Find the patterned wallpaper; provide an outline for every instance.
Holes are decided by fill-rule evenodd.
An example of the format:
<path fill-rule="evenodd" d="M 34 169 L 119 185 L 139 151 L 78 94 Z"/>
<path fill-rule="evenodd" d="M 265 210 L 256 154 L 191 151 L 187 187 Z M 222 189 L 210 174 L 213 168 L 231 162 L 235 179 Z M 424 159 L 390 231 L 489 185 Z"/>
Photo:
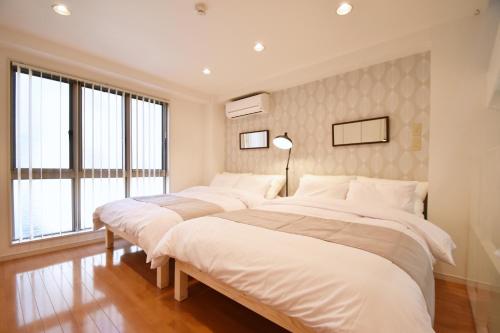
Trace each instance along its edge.
<path fill-rule="evenodd" d="M 430 53 L 426 52 L 394 60 L 276 92 L 271 95 L 271 109 L 269 113 L 226 120 L 226 170 L 233 172 L 278 173 L 284 174 L 287 152 L 276 148 L 270 143 L 270 149 L 239 150 L 239 132 L 270 129 L 270 139 L 286 131 L 294 144 L 290 166 L 290 190 L 292 194 L 296 188 L 300 177 L 304 173 L 323 174 L 342 174 L 401 179 L 427 180 L 428 163 L 429 122 L 430 102 Z M 349 121 L 386 115 L 390 116 L 390 143 L 336 147 L 332 147 L 332 123 Z M 414 127 L 421 125 L 421 147 L 413 145 Z"/>

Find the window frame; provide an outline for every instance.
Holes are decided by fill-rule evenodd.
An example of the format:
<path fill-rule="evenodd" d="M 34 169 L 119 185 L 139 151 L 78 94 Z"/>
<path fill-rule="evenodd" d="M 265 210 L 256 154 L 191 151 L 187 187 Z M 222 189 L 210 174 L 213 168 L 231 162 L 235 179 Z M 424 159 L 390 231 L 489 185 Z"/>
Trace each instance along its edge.
<path fill-rule="evenodd" d="M 36 69 L 29 65 L 24 66 L 11 61 L 10 68 L 10 102 L 11 106 L 10 135 L 11 145 L 10 150 L 11 166 L 10 178 L 11 196 L 11 244 L 18 244 L 89 232 L 92 228 L 82 228 L 80 184 L 82 179 L 90 178 L 87 171 L 92 169 L 85 169 L 85 178 L 83 166 L 83 140 L 82 136 L 83 112 L 82 96 L 83 88 L 90 88 L 118 95 L 123 98 L 122 130 L 123 134 L 122 151 L 122 160 L 124 164 L 121 169 L 103 169 L 95 169 L 93 170 L 103 177 L 94 177 L 94 179 L 123 178 L 125 183 L 124 198 L 130 197 L 130 185 L 132 177 L 140 177 L 141 169 L 133 170 L 131 162 L 131 109 L 132 97 L 162 106 L 162 142 L 161 146 L 162 156 L 162 162 L 161 169 L 155 169 L 163 179 L 163 194 L 167 193 L 168 185 L 168 144 L 169 106 L 168 102 L 161 99 L 150 98 L 140 94 L 129 92 L 123 89 L 110 87 L 93 83 L 89 80 L 76 78 L 67 75 Z M 16 109 L 16 89 L 17 85 L 16 76 L 19 68 L 20 73 L 27 74 L 31 71 L 31 75 L 60 82 L 68 83 L 69 96 L 68 101 L 69 111 L 69 128 L 68 132 L 69 148 L 69 168 L 56 169 L 50 168 L 32 168 L 32 180 L 59 179 L 70 179 L 72 186 L 71 192 L 72 212 L 72 231 L 59 232 L 35 236 L 31 239 L 26 239 L 21 235 L 20 240 L 15 237 L 16 227 L 15 214 L 14 187 L 18 174 L 16 150 L 17 146 Z M 29 168 L 21 168 L 21 180 L 29 179 Z"/>
<path fill-rule="evenodd" d="M 93 169 L 95 174 L 101 177 L 90 177 L 92 169 L 84 168 L 84 152 L 83 121 L 84 123 L 83 97 L 84 89 L 87 88 L 107 93 L 116 94 L 123 98 L 123 103 L 126 103 L 125 92 L 92 83 L 79 81 L 75 87 L 75 94 L 78 96 L 76 108 L 78 125 L 78 138 L 76 146 L 76 154 L 75 159 L 77 162 L 77 177 L 75 181 L 75 194 L 73 194 L 79 198 L 75 201 L 78 206 L 74 214 L 74 221 L 76 221 L 76 225 L 75 232 L 83 232 L 92 228 L 83 228 L 82 218 L 81 220 L 82 213 L 81 188 L 82 180 L 87 179 L 96 179 L 100 178 L 105 179 L 123 178 L 125 181 L 125 189 L 126 189 L 126 170 L 124 164 L 117 175 L 113 175 L 112 170 L 108 174 L 108 169 Z M 122 143 L 122 154 L 124 154 L 126 149 L 126 133 L 123 121 L 121 123 L 124 141 Z M 123 119 L 127 111 L 122 107 L 122 115 Z M 124 191 L 124 198 L 128 197 L 126 190 Z M 124 159 L 122 157 L 122 163 L 124 163 Z M 125 175 L 123 174 L 123 170 L 125 170 Z"/>
<path fill-rule="evenodd" d="M 74 215 L 75 207 L 75 185 L 76 174 L 72 157 L 74 152 L 74 122 L 72 108 L 74 96 L 72 92 L 75 81 L 62 75 L 57 75 L 37 70 L 31 70 L 31 75 L 34 76 L 59 82 L 68 83 L 68 119 L 69 123 L 68 132 L 68 168 L 62 168 L 58 169 L 38 167 L 31 170 L 32 179 L 37 180 L 60 179 L 70 179 L 72 188 L 71 189 L 72 215 Z M 10 123 L 11 161 L 10 185 L 11 189 L 11 243 L 18 243 L 53 237 L 59 234 L 58 232 L 54 233 L 44 234 L 41 236 L 33 236 L 33 239 L 23 241 L 24 237 L 21 235 L 19 240 L 15 235 L 16 227 L 14 201 L 14 180 L 29 180 L 29 168 L 17 168 L 17 137 L 16 124 L 17 126 L 16 107 L 17 102 L 16 93 L 17 84 L 16 77 L 18 72 L 17 68 L 19 67 L 19 73 L 30 75 L 30 69 L 18 65 L 10 64 L 11 85 L 11 119 Z M 74 233 L 76 231 L 75 226 L 75 220 L 73 216 L 72 225 L 72 230 L 63 232 L 62 234 Z M 21 178 L 18 179 L 18 170 L 20 170 Z"/>
<path fill-rule="evenodd" d="M 61 168 L 63 174 L 66 174 L 74 172 L 73 158 L 72 158 L 74 146 L 74 126 L 72 110 L 72 106 L 74 97 L 72 91 L 75 81 L 65 77 L 34 70 L 30 73 L 34 76 L 59 82 L 68 83 L 69 96 L 68 100 L 69 128 L 68 133 L 69 141 L 68 168 Z M 16 136 L 16 83 L 17 65 L 11 65 L 11 131 L 10 135 L 11 143 L 11 171 L 17 174 L 16 155 L 17 141 Z M 36 169 L 48 170 L 49 174 L 53 172 L 59 173 L 60 169 L 48 168 L 33 168 L 32 172 L 38 172 Z M 23 74 L 29 74 L 29 70 L 21 67 L 19 72 Z M 27 172 L 28 168 L 21 168 L 21 172 L 23 173 Z M 54 179 L 54 177 L 47 177 L 47 179 Z M 45 172 L 43 172 L 42 179 L 45 179 L 43 175 Z M 23 176 L 21 179 L 25 179 Z"/>
<path fill-rule="evenodd" d="M 126 171 L 127 175 L 126 188 L 126 193 L 127 197 L 130 197 L 130 187 L 132 178 L 140 178 L 145 169 L 138 168 L 134 169 L 132 167 L 132 112 L 132 100 L 135 99 L 145 101 L 149 100 L 143 96 L 139 96 L 136 94 L 129 94 L 125 103 L 126 124 L 125 122 L 128 141 L 128 145 L 126 151 Z M 155 169 L 163 179 L 163 193 L 167 193 L 167 182 L 168 172 L 167 168 L 168 162 L 168 104 L 163 102 L 154 101 L 151 103 L 162 106 L 162 143 L 161 147 L 162 155 L 162 164 L 160 169 Z"/>

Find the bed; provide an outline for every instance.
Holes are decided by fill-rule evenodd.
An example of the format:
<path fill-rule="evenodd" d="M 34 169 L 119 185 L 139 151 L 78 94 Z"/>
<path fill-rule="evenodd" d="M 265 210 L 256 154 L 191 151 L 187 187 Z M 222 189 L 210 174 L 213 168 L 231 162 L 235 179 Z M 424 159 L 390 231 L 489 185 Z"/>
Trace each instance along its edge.
<path fill-rule="evenodd" d="M 172 194 L 128 198 L 108 203 L 96 209 L 93 215 L 94 230 L 105 228 L 105 243 L 107 249 L 112 249 L 115 235 L 125 239 L 133 244 L 137 245 L 145 251 L 148 263 L 151 259 L 150 254 L 164 234 L 174 226 L 189 219 L 212 214 L 237 210 L 253 207 L 275 197 L 282 188 L 285 177 L 273 175 L 259 175 L 224 173 L 216 175 L 210 186 L 197 186 Z M 168 259 L 164 259 L 167 264 L 156 267 L 158 288 L 163 288 L 169 285 Z"/>
<path fill-rule="evenodd" d="M 218 214 L 188 221 L 173 228 L 162 237 L 152 255 L 152 267 L 162 265 L 166 257 L 175 257 L 175 298 L 180 302 L 188 296 L 187 277 L 191 276 L 289 330 L 296 332 L 316 331 L 321 332 L 433 332 L 434 295 L 433 265 L 437 259 L 453 264 L 452 251 L 455 245 L 448 234 L 412 211 L 407 201 L 408 210 L 370 199 L 367 194 L 355 189 L 361 181 L 349 181 L 346 197 L 337 198 L 336 186 L 328 186 L 329 194 L 317 196 L 300 195 L 308 188 L 299 186 L 298 196 L 274 200 L 251 209 Z M 404 190 L 390 189 L 394 200 L 404 199 Z M 362 190 L 373 187 L 361 185 Z"/>

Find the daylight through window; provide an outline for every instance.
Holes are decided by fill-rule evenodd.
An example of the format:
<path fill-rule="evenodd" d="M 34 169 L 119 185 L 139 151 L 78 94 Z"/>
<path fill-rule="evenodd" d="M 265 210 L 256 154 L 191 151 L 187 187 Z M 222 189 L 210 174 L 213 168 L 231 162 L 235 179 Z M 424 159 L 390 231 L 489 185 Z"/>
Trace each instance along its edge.
<path fill-rule="evenodd" d="M 107 202 L 125 197 L 167 193 L 167 104 L 162 101 L 56 74 L 42 71 L 22 65 L 12 64 L 12 171 L 13 217 L 12 240 L 18 242 L 92 229 L 92 214 L 95 208 Z"/>

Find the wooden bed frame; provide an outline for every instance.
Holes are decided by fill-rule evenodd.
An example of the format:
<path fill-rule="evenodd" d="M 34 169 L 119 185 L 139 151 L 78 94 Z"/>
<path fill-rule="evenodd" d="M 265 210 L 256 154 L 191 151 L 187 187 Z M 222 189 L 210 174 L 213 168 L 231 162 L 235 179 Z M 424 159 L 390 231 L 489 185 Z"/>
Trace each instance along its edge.
<path fill-rule="evenodd" d="M 138 240 L 133 236 L 127 234 L 119 230 L 113 228 L 107 225 L 105 227 L 105 243 L 106 249 L 113 249 L 114 245 L 114 234 L 122 238 L 135 245 L 138 245 Z M 156 286 L 161 289 L 166 288 L 169 284 L 169 263 L 168 265 L 169 260 L 167 259 L 165 264 L 161 266 L 156 269 Z"/>
<path fill-rule="evenodd" d="M 210 275 L 200 270 L 188 263 L 175 259 L 174 290 L 174 297 L 176 301 L 181 302 L 188 298 L 188 280 L 189 276 L 210 287 L 220 293 L 242 305 L 280 326 L 292 332 L 304 333 L 313 331 L 298 320 L 290 317 L 275 309 L 267 305 L 260 302 L 254 298 L 235 289 L 217 280 Z M 427 218 L 428 197 L 426 196 L 424 203 L 424 217 Z"/>
<path fill-rule="evenodd" d="M 306 327 L 299 321 L 286 315 L 267 305 L 261 303 L 252 297 L 241 292 L 225 284 L 218 281 L 208 274 L 201 271 L 189 264 L 181 261 L 175 260 L 175 281 L 174 296 L 176 300 L 180 302 L 184 300 L 188 297 L 188 277 L 190 276 L 226 296 L 282 327 L 292 332 L 312 332 L 312 330 Z"/>

